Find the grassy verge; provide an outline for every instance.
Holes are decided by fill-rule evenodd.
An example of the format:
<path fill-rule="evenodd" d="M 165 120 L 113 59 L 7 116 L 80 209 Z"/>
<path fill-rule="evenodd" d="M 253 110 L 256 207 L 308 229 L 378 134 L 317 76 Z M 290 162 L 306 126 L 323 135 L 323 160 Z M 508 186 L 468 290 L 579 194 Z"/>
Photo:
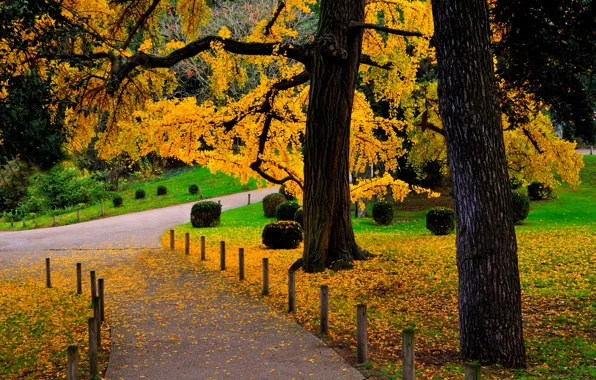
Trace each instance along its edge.
<path fill-rule="evenodd" d="M 190 195 L 188 188 L 193 183 L 200 187 L 203 197 L 208 198 L 252 190 L 257 188 L 255 180 L 243 186 L 238 179 L 229 176 L 220 172 L 213 174 L 206 168 L 196 167 L 191 170 L 185 171 L 178 175 L 147 182 L 132 183 L 127 189 L 121 192 L 124 201 L 122 207 L 114 207 L 112 200 L 104 201 L 104 216 L 112 216 L 158 208 L 201 200 L 201 194 Z M 24 227 L 22 221 L 16 221 L 11 225 L 10 220 L 0 219 L 0 230 L 23 230 L 44 227 L 51 227 L 53 223 L 53 216 L 49 214 L 38 217 L 34 220 L 27 220 Z M 101 204 L 96 204 L 80 210 L 80 222 L 101 218 Z M 77 223 L 77 212 L 74 210 L 68 213 L 56 215 L 57 225 L 65 225 Z M 146 193 L 146 198 L 141 200 L 135 200 L 135 194 L 136 189 L 143 189 Z M 167 186 L 168 194 L 164 196 L 157 196 L 157 186 Z"/>
<path fill-rule="evenodd" d="M 312 332 L 318 332 L 318 308 L 319 286 L 326 283 L 330 288 L 330 319 L 331 333 L 327 341 L 350 361 L 355 362 L 355 313 L 358 302 L 368 305 L 370 363 L 360 367 L 369 376 L 379 378 L 400 378 L 401 368 L 401 329 L 414 326 L 417 331 L 417 369 L 419 377 L 427 379 L 462 378 L 463 364 L 458 357 L 457 273 L 455 259 L 455 236 L 433 236 L 424 227 L 424 212 L 399 212 L 396 223 L 390 226 L 377 226 L 369 219 L 354 219 L 354 227 L 359 244 L 376 254 L 376 258 L 356 263 L 354 270 L 313 274 L 297 272 L 297 311 L 293 317 Z M 586 156 L 586 168 L 582 173 L 583 183 L 578 188 L 559 188 L 557 200 L 533 203 L 528 222 L 517 228 L 525 333 L 528 356 L 528 369 L 523 371 L 504 369 L 498 366 L 487 367 L 483 371 L 488 378 L 536 378 L 573 379 L 596 378 L 596 276 L 594 272 L 596 257 L 596 207 L 595 158 Z M 196 254 L 201 234 L 207 237 L 207 267 L 219 271 L 219 241 L 226 240 L 228 252 L 228 269 L 223 273 L 232 281 L 237 281 L 237 248 L 246 248 L 246 282 L 237 282 L 237 288 L 260 294 L 261 258 L 269 257 L 271 295 L 263 299 L 282 312 L 287 308 L 287 269 L 302 253 L 302 249 L 288 250 L 269 250 L 262 245 L 260 237 L 263 227 L 269 220 L 263 216 L 260 203 L 223 213 L 220 227 L 193 230 L 189 223 L 175 229 L 179 237 L 186 232 L 191 232 L 192 254 Z"/>
<path fill-rule="evenodd" d="M 79 296 L 59 288 L 46 289 L 36 284 L 0 281 L 0 343 L 0 379 L 43 379 L 66 378 L 66 365 L 67 361 L 66 350 L 69 345 L 77 345 L 79 349 L 79 365 L 80 373 L 88 377 L 87 349 L 88 345 L 88 318 L 93 315 L 87 297 Z M 100 369 L 107 364 L 108 353 L 104 350 L 100 357 Z M 109 349 L 109 334 L 103 333 L 103 349 Z"/>

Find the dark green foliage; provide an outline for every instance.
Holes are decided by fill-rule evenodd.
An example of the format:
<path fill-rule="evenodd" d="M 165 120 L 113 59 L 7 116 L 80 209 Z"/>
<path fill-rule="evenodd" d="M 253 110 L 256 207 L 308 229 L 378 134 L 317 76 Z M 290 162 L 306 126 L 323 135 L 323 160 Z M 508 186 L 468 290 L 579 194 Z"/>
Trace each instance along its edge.
<path fill-rule="evenodd" d="M 278 205 L 286 201 L 285 197 L 281 194 L 277 193 L 273 193 L 268 195 L 264 197 L 262 202 L 263 206 L 264 214 L 267 217 L 276 217 L 276 209 Z"/>
<path fill-rule="evenodd" d="M 513 219 L 515 224 L 521 224 L 527 217 L 529 213 L 530 207 L 530 201 L 529 197 L 525 193 L 514 191 L 512 194 L 512 213 Z"/>
<path fill-rule="evenodd" d="M 381 225 L 389 225 L 392 223 L 394 215 L 394 203 L 386 201 L 381 201 L 374 204 L 372 211 L 373 218 L 375 222 Z"/>
<path fill-rule="evenodd" d="M 123 197 L 119 194 L 115 194 L 112 199 L 114 207 L 118 207 L 122 206 L 123 202 Z"/>
<path fill-rule="evenodd" d="M 523 186 L 523 182 L 519 179 L 515 178 L 511 178 L 510 181 L 510 185 L 512 190 L 516 190 L 522 187 Z"/>
<path fill-rule="evenodd" d="M 31 171 L 28 165 L 16 160 L 14 161 L 10 161 L 4 165 L 0 166 L 0 211 L 5 212 L 10 212 L 16 209 L 27 197 L 27 188 L 29 184 L 29 178 Z"/>
<path fill-rule="evenodd" d="M 552 197 L 552 189 L 550 186 L 546 186 L 542 183 L 538 182 L 534 182 L 529 185 L 527 189 L 529 198 L 534 201 L 539 200 L 543 200 L 548 199 Z"/>
<path fill-rule="evenodd" d="M 166 186 L 161 185 L 157 187 L 157 194 L 158 196 L 162 196 L 166 195 L 168 191 Z"/>
<path fill-rule="evenodd" d="M 278 221 L 267 224 L 264 228 L 262 235 L 262 241 L 265 246 L 275 249 L 290 249 L 297 248 L 303 240 L 302 230 L 299 224 L 294 221 L 289 221 Z"/>
<path fill-rule="evenodd" d="M 220 221 L 222 206 L 216 202 L 210 201 L 202 201 L 204 202 L 199 202 L 193 205 L 190 216 L 192 226 L 196 228 L 209 227 L 213 227 L 219 225 Z"/>
<path fill-rule="evenodd" d="M 279 204 L 276 209 L 276 217 L 278 221 L 285 220 L 294 220 L 294 216 L 296 212 L 301 206 L 295 201 L 286 201 Z"/>
<path fill-rule="evenodd" d="M 294 217 L 294 219 L 293 220 L 300 224 L 301 227 L 303 227 L 303 208 L 301 207 L 295 212 Z"/>
<path fill-rule="evenodd" d="M 280 187 L 279 192 L 281 194 L 285 197 L 285 199 L 289 201 L 293 200 L 297 200 L 296 199 L 293 195 L 288 192 L 287 188 L 285 185 L 285 184 Z"/>
<path fill-rule="evenodd" d="M 135 192 L 135 198 L 136 200 L 145 199 L 146 195 L 146 194 L 144 189 L 137 189 Z"/>
<path fill-rule="evenodd" d="M 448 208 L 434 208 L 429 210 L 426 216 L 426 228 L 436 235 L 445 235 L 449 234 L 453 232 L 455 227 L 455 216 L 454 211 Z"/>
<path fill-rule="evenodd" d="M 199 187 L 195 184 L 191 184 L 188 189 L 190 194 L 194 195 L 198 193 L 199 189 Z"/>

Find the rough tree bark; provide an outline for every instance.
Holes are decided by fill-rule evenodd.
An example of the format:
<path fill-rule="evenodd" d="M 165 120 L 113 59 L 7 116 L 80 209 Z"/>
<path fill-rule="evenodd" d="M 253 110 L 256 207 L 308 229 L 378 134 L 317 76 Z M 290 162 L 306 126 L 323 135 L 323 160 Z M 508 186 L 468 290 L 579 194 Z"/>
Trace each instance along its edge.
<path fill-rule="evenodd" d="M 460 347 L 463 358 L 489 363 L 501 363 L 508 367 L 524 367 L 526 362 L 522 326 L 521 297 L 516 238 L 511 213 L 511 191 L 509 185 L 500 113 L 494 76 L 492 56 L 489 45 L 490 33 L 486 0 L 433 0 L 433 9 L 438 63 L 440 112 L 444 125 L 457 219 L 457 260 L 459 279 Z"/>
<path fill-rule="evenodd" d="M 314 48 L 310 51 L 311 63 L 311 82 L 306 130 L 306 138 L 304 154 L 304 245 L 303 266 L 306 271 L 319 271 L 336 262 L 347 263 L 364 257 L 365 252 L 357 246 L 352 228 L 350 216 L 349 173 L 349 150 L 351 114 L 360 58 L 362 30 L 348 28 L 350 22 L 364 22 L 365 0 L 322 0 L 320 22 Z"/>

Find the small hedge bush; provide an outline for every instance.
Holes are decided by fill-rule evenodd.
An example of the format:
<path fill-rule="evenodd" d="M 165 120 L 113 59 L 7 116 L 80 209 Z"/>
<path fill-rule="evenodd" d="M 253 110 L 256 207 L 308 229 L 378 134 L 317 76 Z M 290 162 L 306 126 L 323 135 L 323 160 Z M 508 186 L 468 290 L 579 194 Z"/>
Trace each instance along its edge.
<path fill-rule="evenodd" d="M 190 194 L 194 195 L 198 193 L 199 189 L 199 187 L 195 184 L 191 184 L 188 189 Z"/>
<path fill-rule="evenodd" d="M 190 216 L 192 226 L 196 228 L 209 227 L 213 227 L 219 225 L 220 221 L 222 206 L 216 202 L 210 201 L 205 201 L 203 202 L 199 202 L 193 205 Z"/>
<path fill-rule="evenodd" d="M 117 194 L 115 195 L 114 195 L 112 199 L 114 207 L 118 207 L 122 206 L 123 202 L 123 198 L 121 195 Z"/>
<path fill-rule="evenodd" d="M 166 195 L 168 191 L 167 192 L 167 187 L 161 185 L 157 187 L 157 195 L 160 196 Z"/>
<path fill-rule="evenodd" d="M 455 227 L 455 216 L 454 211 L 448 208 L 434 208 L 429 210 L 426 216 L 426 228 L 436 235 L 447 235 L 453 232 Z"/>
<path fill-rule="evenodd" d="M 394 206 L 392 202 L 385 201 L 381 201 L 374 204 L 372 211 L 373 218 L 375 222 L 381 225 L 389 225 L 392 223 L 394 215 Z"/>
<path fill-rule="evenodd" d="M 146 195 L 145 191 L 143 189 L 139 189 L 135 191 L 135 198 L 136 200 L 145 199 Z"/>
<path fill-rule="evenodd" d="M 262 235 L 262 241 L 265 246 L 274 249 L 290 249 L 297 248 L 303 240 L 302 230 L 299 224 L 294 221 L 277 221 L 268 224 L 264 227 Z"/>
<path fill-rule="evenodd" d="M 294 216 L 296 212 L 301 206 L 295 201 L 286 201 L 279 204 L 276 209 L 276 217 L 278 221 L 284 220 L 288 220 L 292 221 L 294 220 Z"/>
<path fill-rule="evenodd" d="M 276 217 L 276 209 L 278 205 L 286 201 L 285 197 L 281 194 L 277 193 L 273 193 L 268 195 L 264 197 L 262 202 L 263 206 L 264 214 L 267 217 Z"/>
<path fill-rule="evenodd" d="M 528 195 L 531 200 L 543 200 L 548 199 L 552 197 L 552 188 L 543 184 L 539 182 L 534 182 L 529 185 L 527 189 L 528 191 Z"/>
<path fill-rule="evenodd" d="M 283 195 L 285 198 L 285 199 L 289 201 L 297 199 L 293 196 L 293 195 L 289 193 L 286 186 L 284 185 L 282 185 L 279 190 L 279 193 Z"/>
<path fill-rule="evenodd" d="M 301 207 L 295 212 L 294 217 L 294 221 L 298 223 L 302 228 L 303 226 L 303 208 Z"/>
<path fill-rule="evenodd" d="M 525 194 L 520 192 L 514 191 L 516 192 L 512 192 L 512 212 L 513 220 L 515 224 L 521 224 L 527 217 L 529 213 L 530 207 L 530 201 L 529 196 Z"/>

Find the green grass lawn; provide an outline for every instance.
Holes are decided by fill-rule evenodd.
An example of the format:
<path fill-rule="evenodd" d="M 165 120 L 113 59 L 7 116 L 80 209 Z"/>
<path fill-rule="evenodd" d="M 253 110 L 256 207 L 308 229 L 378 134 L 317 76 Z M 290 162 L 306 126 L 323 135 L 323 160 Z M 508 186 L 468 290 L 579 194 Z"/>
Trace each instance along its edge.
<path fill-rule="evenodd" d="M 104 201 L 104 216 L 112 216 L 158 208 L 190 202 L 201 200 L 201 194 L 190 195 L 188 188 L 193 183 L 199 185 L 204 198 L 209 198 L 256 189 L 258 185 L 252 179 L 248 184 L 242 185 L 239 180 L 220 172 L 213 174 L 205 167 L 196 167 L 188 170 L 178 171 L 171 176 L 167 175 L 155 180 L 143 182 L 133 182 L 124 190 L 120 192 L 124 200 L 122 207 L 114 207 L 111 199 Z M 0 230 L 21 230 L 42 227 L 51 227 L 53 223 L 53 218 L 51 214 L 46 214 L 38 217 L 33 220 L 27 220 L 24 227 L 22 221 L 15 221 L 12 227 L 10 221 L 3 218 L 0 221 Z M 98 203 L 80 210 L 80 221 L 86 221 L 100 218 L 101 210 L 101 204 Z M 70 212 L 56 216 L 58 225 L 64 225 L 77 223 L 77 214 L 74 210 Z M 146 193 L 146 198 L 141 200 L 135 200 L 135 193 L 136 189 L 144 189 Z M 157 189 L 159 185 L 168 187 L 168 194 L 164 196 L 157 196 Z"/>

